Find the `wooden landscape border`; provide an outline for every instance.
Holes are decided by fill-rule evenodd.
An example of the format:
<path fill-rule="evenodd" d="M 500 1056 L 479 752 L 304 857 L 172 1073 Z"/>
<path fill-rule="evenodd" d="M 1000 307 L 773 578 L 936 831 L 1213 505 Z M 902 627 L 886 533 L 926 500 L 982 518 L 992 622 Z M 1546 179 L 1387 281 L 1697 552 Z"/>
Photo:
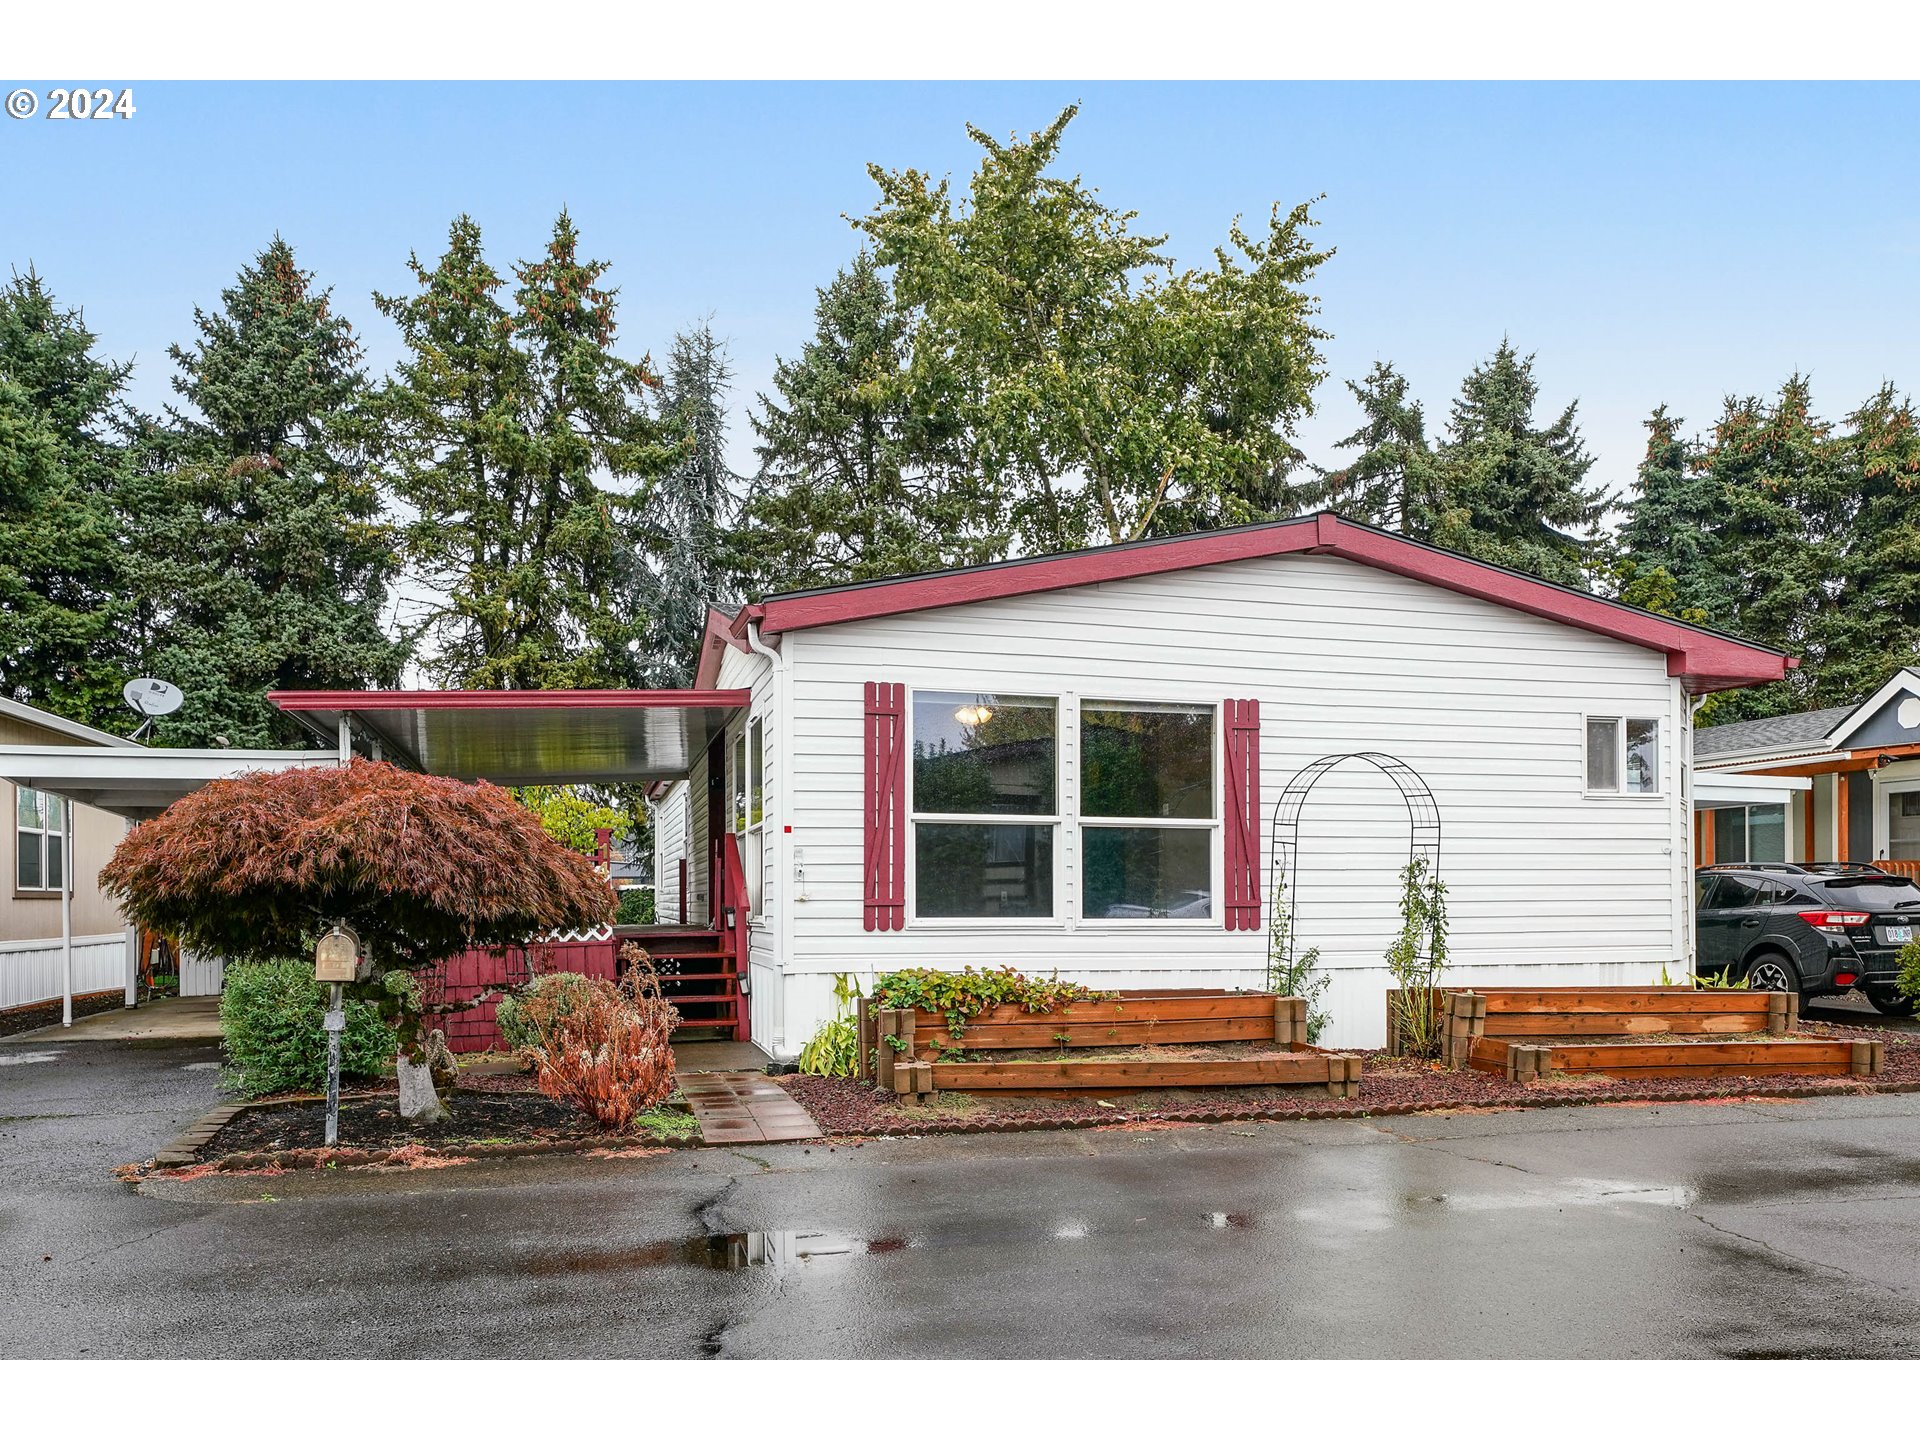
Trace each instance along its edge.
<path fill-rule="evenodd" d="M 1883 1042 L 1790 1038 L 1798 1020 L 1797 997 L 1780 992 L 1704 990 L 1676 987 L 1569 987 L 1494 987 L 1446 992 L 1441 998 L 1442 1059 L 1453 1068 L 1473 1068 L 1522 1082 L 1554 1074 L 1591 1074 L 1627 1078 L 1705 1078 L 1794 1074 L 1872 1076 L 1884 1066 Z M 1757 1038 L 1635 1043 L 1630 1037 L 1689 1034 Z M 1597 1044 L 1599 1037 L 1622 1038 Z"/>
<path fill-rule="evenodd" d="M 1048 1012 L 1031 1012 L 1018 1005 L 998 1005 L 974 1017 L 955 1039 L 942 1013 L 925 1010 L 883 1010 L 862 999 L 856 1017 L 860 1077 L 901 1095 L 919 1097 L 941 1090 L 988 1090 L 1007 1093 L 1071 1090 L 1133 1090 L 1171 1087 L 1324 1084 L 1335 1097 L 1357 1096 L 1361 1061 L 1355 1056 L 1313 1050 L 1307 1043 L 1307 1001 L 1265 992 L 1182 989 L 1121 991 L 1111 1000 L 1077 1002 Z M 1289 1053 L 1242 1059 L 1087 1061 L 969 1061 L 944 1059 L 945 1052 L 1237 1042 L 1264 1041 L 1287 1047 Z"/>

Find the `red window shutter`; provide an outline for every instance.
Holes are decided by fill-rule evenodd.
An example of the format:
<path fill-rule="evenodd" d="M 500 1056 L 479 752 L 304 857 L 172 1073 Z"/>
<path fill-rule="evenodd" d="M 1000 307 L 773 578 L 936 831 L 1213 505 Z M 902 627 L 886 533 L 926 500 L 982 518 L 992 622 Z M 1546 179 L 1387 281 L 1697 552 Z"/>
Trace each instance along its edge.
<path fill-rule="evenodd" d="M 865 688 L 864 770 L 865 787 L 864 890 L 863 922 L 865 930 L 901 930 L 904 925 L 906 819 L 904 687 L 897 683 L 869 682 Z"/>
<path fill-rule="evenodd" d="M 1225 925 L 1228 930 L 1257 930 L 1261 922 L 1260 854 L 1259 709 L 1258 700 L 1228 700 L 1223 707 L 1225 748 L 1223 812 L 1225 827 Z"/>

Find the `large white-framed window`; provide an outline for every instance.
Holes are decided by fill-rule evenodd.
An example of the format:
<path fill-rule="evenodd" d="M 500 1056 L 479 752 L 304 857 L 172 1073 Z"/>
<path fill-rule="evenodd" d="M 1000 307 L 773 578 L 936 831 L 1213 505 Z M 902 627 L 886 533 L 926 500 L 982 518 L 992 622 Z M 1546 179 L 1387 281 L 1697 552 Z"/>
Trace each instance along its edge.
<path fill-rule="evenodd" d="M 64 805 L 59 798 L 24 786 L 16 787 L 15 890 L 27 894 L 59 894 L 64 884 Z"/>
<path fill-rule="evenodd" d="M 1649 797 L 1661 795 L 1660 721 L 1657 717 L 1593 716 L 1585 717 L 1585 790 L 1590 797 L 1615 795 Z"/>
<path fill-rule="evenodd" d="M 1088 924 L 1158 922 L 1216 923 L 1219 833 L 1218 710 L 1213 704 L 1086 698 L 1078 701 L 1078 827 L 1081 918 Z"/>
<path fill-rule="evenodd" d="M 909 874 L 912 916 L 918 921 L 941 923 L 1050 923 L 1061 917 L 1056 879 L 1061 827 L 1060 697 L 995 692 L 916 689 L 910 693 Z"/>

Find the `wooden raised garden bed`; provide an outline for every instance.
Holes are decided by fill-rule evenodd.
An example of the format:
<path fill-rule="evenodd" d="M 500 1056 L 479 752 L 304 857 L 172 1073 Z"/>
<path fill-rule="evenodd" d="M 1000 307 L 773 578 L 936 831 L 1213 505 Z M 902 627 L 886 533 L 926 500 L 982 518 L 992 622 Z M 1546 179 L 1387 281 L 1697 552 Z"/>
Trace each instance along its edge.
<path fill-rule="evenodd" d="M 1306 1043 L 1306 1001 L 1264 992 L 1160 990 L 1118 992 L 1114 1000 L 1080 1001 L 1038 1014 L 1017 1005 L 997 1005 L 972 1017 L 956 1035 L 943 1014 L 928 1010 L 882 1010 L 862 1001 L 858 1016 L 861 1071 L 883 1089 L 914 1097 L 942 1090 L 1014 1092 L 1314 1084 L 1344 1098 L 1358 1093 L 1359 1057 L 1316 1050 Z M 1174 1058 L 1069 1058 L 1070 1051 L 1148 1046 L 1188 1046 L 1222 1043 L 1272 1046 L 1266 1053 Z M 1059 1051 L 1061 1058 L 992 1059 L 950 1058 L 970 1051 Z"/>
<path fill-rule="evenodd" d="M 1601 1075 L 1630 1079 L 1786 1075 L 1876 1075 L 1885 1063 L 1883 1042 L 1826 1040 L 1793 1036 L 1798 999 L 1781 993 L 1654 987 L 1570 987 L 1562 988 L 1501 988 L 1448 992 L 1441 997 L 1443 1058 L 1451 1067 L 1488 1071 L 1518 1083 L 1553 1075 Z"/>

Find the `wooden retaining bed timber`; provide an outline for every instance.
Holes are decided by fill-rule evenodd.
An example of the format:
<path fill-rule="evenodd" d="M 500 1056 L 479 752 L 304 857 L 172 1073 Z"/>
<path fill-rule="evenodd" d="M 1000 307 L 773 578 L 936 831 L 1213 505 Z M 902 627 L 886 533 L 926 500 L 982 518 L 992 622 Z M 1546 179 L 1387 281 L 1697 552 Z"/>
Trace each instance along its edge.
<path fill-rule="evenodd" d="M 1306 1042 L 1307 1008 L 1303 999 L 1256 992 L 1205 990 L 1120 991 L 1113 1000 L 1083 1001 L 1038 1014 L 1016 1005 L 997 1005 L 971 1018 L 956 1037 L 942 1013 L 925 1010 L 880 1010 L 861 1000 L 857 1020 L 861 1077 L 902 1095 L 919 1096 L 940 1090 L 1045 1091 L 1072 1090 L 1130 1090 L 1216 1086 L 1316 1084 L 1343 1098 L 1358 1094 L 1359 1057 L 1313 1050 Z M 944 1058 L 954 1052 L 1060 1050 L 1265 1041 L 1285 1053 L 1223 1058 L 1051 1060 L 960 1060 Z"/>
<path fill-rule="evenodd" d="M 1606 1075 L 1621 1078 L 1701 1078 L 1795 1074 L 1867 1076 L 1880 1073 L 1885 1058 L 1882 1042 L 1793 1038 L 1798 998 L 1781 993 L 1653 987 L 1514 987 L 1448 992 L 1440 997 L 1443 1058 L 1454 1068 L 1470 1067 L 1521 1082 L 1551 1075 Z M 1752 1035 L 1747 1041 L 1709 1037 Z"/>

